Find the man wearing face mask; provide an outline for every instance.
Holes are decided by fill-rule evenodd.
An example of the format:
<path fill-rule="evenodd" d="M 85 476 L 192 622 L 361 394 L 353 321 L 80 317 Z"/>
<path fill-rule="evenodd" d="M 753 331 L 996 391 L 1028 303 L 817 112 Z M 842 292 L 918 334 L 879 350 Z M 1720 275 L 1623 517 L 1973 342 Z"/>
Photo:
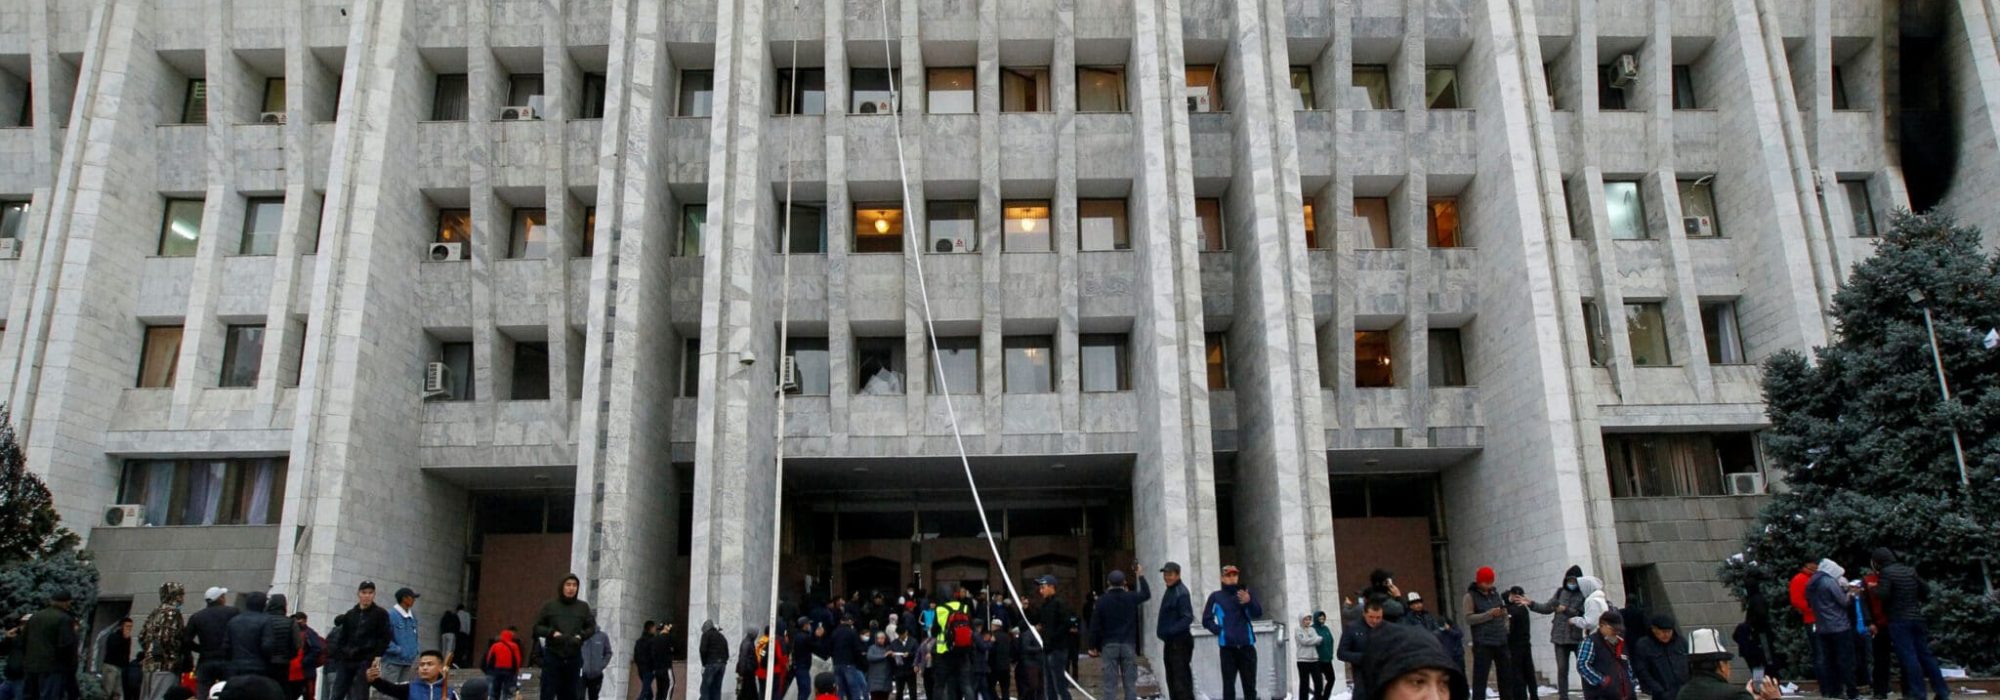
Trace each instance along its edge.
<path fill-rule="evenodd" d="M 1534 613 L 1552 615 L 1550 641 L 1555 648 L 1556 666 L 1556 682 L 1559 700 L 1568 700 L 1569 694 L 1572 661 L 1582 637 L 1582 631 L 1568 621 L 1572 614 L 1582 609 L 1584 598 L 1578 582 L 1583 573 L 1579 566 L 1572 565 L 1566 572 L 1561 586 L 1544 601 L 1529 603 L 1529 610 Z"/>

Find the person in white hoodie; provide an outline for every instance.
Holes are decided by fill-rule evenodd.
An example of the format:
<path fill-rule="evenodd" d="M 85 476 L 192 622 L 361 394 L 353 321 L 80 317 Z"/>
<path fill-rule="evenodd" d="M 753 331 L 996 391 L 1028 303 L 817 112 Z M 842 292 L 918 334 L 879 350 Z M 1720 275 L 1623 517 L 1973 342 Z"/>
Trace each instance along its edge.
<path fill-rule="evenodd" d="M 1601 580 L 1593 576 L 1582 576 L 1577 579 L 1579 590 L 1584 596 L 1583 610 L 1581 615 L 1570 618 L 1570 623 L 1588 635 L 1597 631 L 1598 621 L 1604 612 L 1611 608 Z"/>
<path fill-rule="evenodd" d="M 1294 639 L 1296 647 L 1295 658 L 1300 680 L 1300 689 L 1298 697 L 1302 700 L 1314 700 L 1324 694 L 1329 680 L 1319 678 L 1319 652 L 1318 647 L 1322 637 L 1314 629 L 1312 616 L 1308 615 L 1302 617 Z"/>

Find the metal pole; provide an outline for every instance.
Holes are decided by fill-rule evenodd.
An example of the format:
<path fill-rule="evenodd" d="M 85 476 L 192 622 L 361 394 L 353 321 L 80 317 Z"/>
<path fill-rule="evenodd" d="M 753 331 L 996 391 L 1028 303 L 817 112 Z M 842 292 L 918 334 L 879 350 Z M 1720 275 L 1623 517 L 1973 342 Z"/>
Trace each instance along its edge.
<path fill-rule="evenodd" d="M 1939 383 L 1942 401 L 1949 402 L 1952 398 L 1942 364 L 1941 354 L 1936 338 L 1932 314 L 1927 306 L 1922 308 L 1935 369 Z M 1966 490 L 1967 498 L 1971 497 L 1971 485 L 1960 436 L 1954 424 L 1949 429 L 1962 487 Z M 1986 595 L 1990 598 L 1995 594 L 1986 563 L 1981 561 L 1981 576 Z"/>

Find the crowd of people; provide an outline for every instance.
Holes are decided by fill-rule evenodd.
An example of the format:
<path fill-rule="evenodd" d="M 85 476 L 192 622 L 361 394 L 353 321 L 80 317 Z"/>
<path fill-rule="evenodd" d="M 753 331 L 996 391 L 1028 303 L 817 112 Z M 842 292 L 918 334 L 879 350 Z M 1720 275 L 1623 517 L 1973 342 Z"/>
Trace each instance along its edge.
<path fill-rule="evenodd" d="M 538 664 L 542 699 L 598 700 L 614 650 L 571 574 L 539 611 L 528 639 L 510 627 L 493 636 L 476 662 L 482 673 L 458 689 L 449 688 L 449 669 L 471 664 L 470 621 L 462 606 L 443 615 L 439 649 L 422 648 L 416 591 L 402 587 L 387 608 L 377 604 L 375 583 L 361 581 L 353 604 L 322 637 L 303 612 L 289 613 L 285 595 L 209 588 L 202 608 L 183 617 L 184 587 L 168 582 L 142 625 L 123 618 L 92 639 L 89 659 L 77 659 L 81 628 L 65 592 L 51 596 L 46 609 L 10 623 L 0 646 L 8 661 L 0 700 L 77 700 L 77 668 L 95 668 L 110 700 L 316 700 L 366 700 L 369 689 L 397 700 L 517 700 L 523 668 Z M 1730 683 L 1730 655 L 1715 629 L 1682 633 L 1672 616 L 1612 606 L 1600 581 L 1572 565 L 1552 592 L 1538 601 L 1519 585 L 1501 591 L 1493 568 L 1479 568 L 1457 607 L 1463 625 L 1433 613 L 1419 592 L 1401 590 L 1388 570 L 1375 570 L 1359 594 L 1343 601 L 1340 633 L 1329 628 L 1325 611 L 1301 617 L 1291 641 L 1299 679 L 1298 700 L 1330 700 L 1338 661 L 1349 666 L 1351 700 L 1484 700 L 1492 677 L 1501 700 L 1534 700 L 1540 681 L 1532 659 L 1532 615 L 1549 615 L 1557 697 L 1568 700 L 1573 666 L 1583 700 L 1633 700 L 1642 692 L 1656 700 L 1775 700 L 1779 696 L 1766 607 L 1753 591 L 1746 616 L 1731 634 L 1751 674 L 1745 687 Z M 1101 700 L 1136 700 L 1143 605 L 1154 598 L 1153 586 L 1137 564 L 1105 575 L 1109 586 L 1080 611 L 1070 611 L 1053 575 L 1033 579 L 1035 599 L 1019 602 L 958 586 L 936 601 L 912 587 L 891 602 L 883 593 L 780 606 L 777 627 L 742 637 L 733 653 L 723 627 L 704 621 L 698 638 L 699 700 L 720 700 L 733 657 L 737 700 L 785 696 L 795 684 L 799 700 L 1069 700 L 1080 656 L 1102 664 Z M 1901 664 L 1904 698 L 1947 700 L 1949 693 L 1929 644 L 1922 608 L 1929 586 L 1889 549 L 1876 549 L 1867 574 L 1854 581 L 1830 558 L 1804 564 L 1790 582 L 1790 601 L 1809 630 L 1813 670 L 1824 698 L 1858 700 L 1861 684 L 1883 699 L 1890 689 L 1891 655 Z M 1153 632 L 1162 645 L 1166 700 L 1196 700 L 1191 667 L 1196 624 L 1213 634 L 1224 700 L 1257 700 L 1259 598 L 1229 565 L 1197 611 L 1177 563 L 1159 568 L 1161 593 Z M 673 697 L 673 623 L 646 621 L 630 652 L 640 700 Z"/>

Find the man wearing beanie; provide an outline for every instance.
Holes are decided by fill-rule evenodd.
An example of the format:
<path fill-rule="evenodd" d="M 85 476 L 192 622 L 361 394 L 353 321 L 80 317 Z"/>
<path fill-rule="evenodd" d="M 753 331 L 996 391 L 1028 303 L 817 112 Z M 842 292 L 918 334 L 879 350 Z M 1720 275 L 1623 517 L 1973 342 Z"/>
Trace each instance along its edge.
<path fill-rule="evenodd" d="M 1656 700 L 1675 700 L 1688 678 L 1689 660 L 1687 643 L 1678 632 L 1676 620 L 1669 614 L 1654 614 L 1650 621 L 1650 634 L 1638 639 L 1631 654 L 1633 670 L 1637 680 L 1646 693 Z"/>
<path fill-rule="evenodd" d="M 1101 657 L 1103 668 L 1103 700 L 1136 700 L 1136 647 L 1139 637 L 1138 619 L 1140 604 L 1151 599 L 1150 587 L 1135 563 L 1132 575 L 1138 579 L 1138 590 L 1136 594 L 1127 589 L 1125 571 L 1112 570 L 1108 575 L 1109 589 L 1098 599 L 1089 632 L 1089 652 L 1092 657 Z"/>
<path fill-rule="evenodd" d="M 1482 567 L 1477 570 L 1474 583 L 1470 585 L 1463 599 L 1461 608 L 1466 616 L 1466 627 L 1471 631 L 1474 659 L 1471 693 L 1474 700 L 1484 700 L 1490 671 L 1497 670 L 1500 698 L 1510 699 L 1515 697 L 1514 679 L 1507 652 L 1508 611 L 1504 600 L 1495 585 L 1496 574 L 1491 567 Z"/>
<path fill-rule="evenodd" d="M 1435 635 L 1411 625 L 1382 625 L 1370 640 L 1362 661 L 1356 665 L 1355 688 L 1365 690 L 1371 700 L 1467 700 L 1468 691 L 1465 677 Z"/>

